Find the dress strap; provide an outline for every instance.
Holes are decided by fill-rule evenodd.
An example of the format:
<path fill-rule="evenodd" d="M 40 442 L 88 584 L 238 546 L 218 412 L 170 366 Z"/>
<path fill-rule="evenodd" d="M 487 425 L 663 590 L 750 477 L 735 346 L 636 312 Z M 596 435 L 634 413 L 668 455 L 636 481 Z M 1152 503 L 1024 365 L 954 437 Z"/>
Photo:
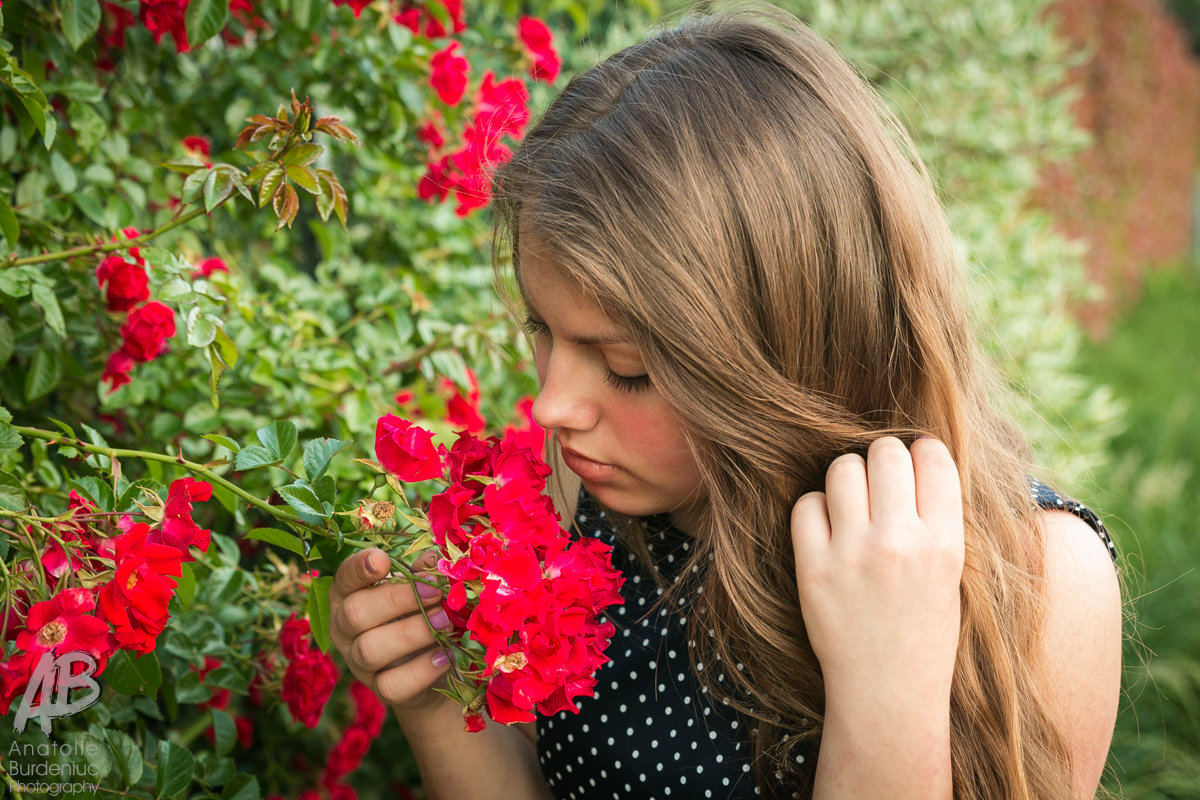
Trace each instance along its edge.
<path fill-rule="evenodd" d="M 1048 510 L 1064 510 L 1081 519 L 1093 529 L 1105 544 L 1112 559 L 1116 562 L 1118 554 L 1114 543 L 1105 526 L 1096 513 L 1082 503 L 1059 493 L 1043 482 L 1031 477 L 1029 483 L 1032 498 L 1041 509 Z"/>

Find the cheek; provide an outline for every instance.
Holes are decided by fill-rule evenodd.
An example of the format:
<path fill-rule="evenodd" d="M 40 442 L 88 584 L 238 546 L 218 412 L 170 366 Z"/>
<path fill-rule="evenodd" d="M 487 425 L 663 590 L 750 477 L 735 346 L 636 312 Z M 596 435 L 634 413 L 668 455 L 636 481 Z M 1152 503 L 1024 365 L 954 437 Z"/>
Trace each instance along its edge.
<path fill-rule="evenodd" d="M 665 465 L 691 465 L 691 456 L 680 424 L 670 408 L 658 407 L 627 414 L 624 432 L 627 441 L 637 444 L 638 449 Z"/>

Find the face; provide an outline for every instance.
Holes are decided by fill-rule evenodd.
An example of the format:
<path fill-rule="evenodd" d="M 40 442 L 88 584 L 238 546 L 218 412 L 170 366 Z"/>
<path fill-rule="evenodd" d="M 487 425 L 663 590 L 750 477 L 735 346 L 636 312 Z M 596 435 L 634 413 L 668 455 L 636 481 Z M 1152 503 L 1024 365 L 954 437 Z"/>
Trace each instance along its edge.
<path fill-rule="evenodd" d="M 552 434 L 562 447 L 564 461 L 582 480 L 585 488 L 611 510 L 638 516 L 670 512 L 674 525 L 693 533 L 702 501 L 699 474 L 685 442 L 680 420 L 657 390 L 637 347 L 624 330 L 538 247 L 537 240 L 522 233 L 520 282 L 527 306 L 526 327 L 533 336 L 540 391 L 531 411 L 536 422 Z"/>

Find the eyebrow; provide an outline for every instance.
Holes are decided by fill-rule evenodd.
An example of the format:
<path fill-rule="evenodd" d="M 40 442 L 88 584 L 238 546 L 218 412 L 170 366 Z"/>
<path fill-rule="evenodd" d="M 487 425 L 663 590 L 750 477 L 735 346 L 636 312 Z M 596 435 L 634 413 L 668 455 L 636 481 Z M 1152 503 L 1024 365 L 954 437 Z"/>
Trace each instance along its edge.
<path fill-rule="evenodd" d="M 579 346 L 596 346 L 600 347 L 614 345 L 633 344 L 632 340 L 627 336 L 620 334 L 607 334 L 596 336 L 578 336 L 568 337 L 568 341 Z M 517 281 L 521 297 L 526 309 L 533 317 L 541 318 L 528 295 L 523 282 L 518 271 Z"/>

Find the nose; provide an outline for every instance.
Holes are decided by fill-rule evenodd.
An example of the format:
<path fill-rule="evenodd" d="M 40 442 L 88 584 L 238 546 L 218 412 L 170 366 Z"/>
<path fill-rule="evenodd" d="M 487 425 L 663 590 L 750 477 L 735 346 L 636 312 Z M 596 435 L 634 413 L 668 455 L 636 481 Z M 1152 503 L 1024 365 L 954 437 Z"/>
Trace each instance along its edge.
<path fill-rule="evenodd" d="M 546 430 L 561 429 L 585 431 L 594 427 L 598 421 L 599 411 L 594 397 L 587 384 L 587 367 L 565 347 L 557 347 L 544 357 L 538 359 L 538 376 L 541 387 L 531 409 L 534 421 Z"/>

